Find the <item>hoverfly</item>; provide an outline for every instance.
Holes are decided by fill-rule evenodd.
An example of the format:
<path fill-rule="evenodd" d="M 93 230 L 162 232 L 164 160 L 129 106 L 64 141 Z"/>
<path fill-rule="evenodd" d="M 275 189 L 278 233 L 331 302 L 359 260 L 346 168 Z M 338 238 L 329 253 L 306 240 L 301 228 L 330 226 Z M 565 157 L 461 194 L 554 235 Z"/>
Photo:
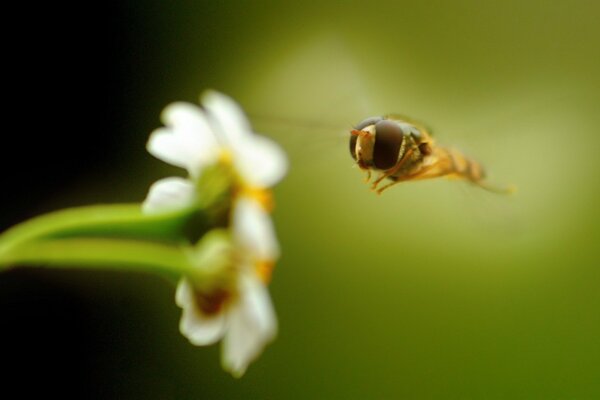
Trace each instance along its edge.
<path fill-rule="evenodd" d="M 360 169 L 366 171 L 367 175 L 366 182 L 370 182 L 372 170 L 380 172 L 379 176 L 371 183 L 371 190 L 379 194 L 390 187 L 401 182 L 435 178 L 440 177 L 452 177 L 466 180 L 487 190 L 499 193 L 511 193 L 513 188 L 501 189 L 493 188 L 484 182 L 485 172 L 479 163 L 467 157 L 458 151 L 436 145 L 428 129 L 419 123 L 398 116 L 377 116 L 365 119 L 355 126 L 350 133 L 350 152 Z M 381 186 L 382 181 L 386 178 L 392 182 Z"/>

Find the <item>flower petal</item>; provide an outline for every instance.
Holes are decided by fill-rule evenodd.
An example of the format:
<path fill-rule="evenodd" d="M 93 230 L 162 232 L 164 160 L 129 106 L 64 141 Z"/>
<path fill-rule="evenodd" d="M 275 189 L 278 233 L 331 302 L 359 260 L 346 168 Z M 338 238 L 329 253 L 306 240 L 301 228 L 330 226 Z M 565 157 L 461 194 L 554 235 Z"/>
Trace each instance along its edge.
<path fill-rule="evenodd" d="M 269 139 L 252 132 L 251 126 L 240 106 L 233 100 L 227 96 L 215 91 L 208 91 L 203 94 L 201 101 L 211 119 L 212 124 L 222 146 L 232 150 L 237 169 L 247 183 L 253 186 L 268 187 L 278 182 L 287 172 L 287 159 L 285 154 L 277 144 Z"/>
<path fill-rule="evenodd" d="M 175 130 L 176 134 L 184 136 L 189 140 L 193 142 L 200 148 L 209 147 L 213 149 L 218 144 L 214 133 L 211 126 L 207 120 L 205 113 L 200 107 L 189 103 L 181 102 L 177 102 L 169 105 L 164 109 L 161 115 L 161 119 L 167 126 L 171 127 Z"/>
<path fill-rule="evenodd" d="M 188 206 L 193 203 L 195 195 L 195 186 L 191 181 L 177 177 L 171 177 L 157 181 L 150 187 L 149 192 L 142 205 L 142 209 L 144 213 L 157 213 L 170 211 L 180 209 Z"/>
<path fill-rule="evenodd" d="M 201 162 L 201 154 L 198 148 L 194 149 L 194 146 L 183 138 L 177 136 L 171 129 L 165 128 L 159 128 L 152 133 L 147 144 L 147 151 L 157 158 L 172 165 L 190 170 L 197 170 Z"/>
<path fill-rule="evenodd" d="M 196 305 L 192 286 L 186 279 L 182 279 L 178 285 L 176 293 L 176 302 L 183 310 L 180 322 L 180 332 L 189 339 L 192 344 L 199 346 L 212 344 L 218 341 L 224 334 L 226 318 L 222 312 L 209 317 L 202 314 Z"/>
<path fill-rule="evenodd" d="M 158 129 L 152 133 L 147 145 L 148 151 L 156 157 L 170 164 L 187 169 L 191 176 L 197 177 L 204 165 L 215 162 L 219 154 L 216 138 L 202 111 L 199 107 L 186 103 L 172 103 L 166 107 L 162 114 L 162 120 L 168 127 Z"/>
<path fill-rule="evenodd" d="M 252 134 L 251 126 L 242 109 L 233 99 L 221 93 L 210 90 L 203 93 L 201 97 L 201 103 L 212 118 L 213 126 L 218 130 L 217 134 L 222 146 L 229 147 L 235 143 L 245 140 L 245 138 Z"/>
<path fill-rule="evenodd" d="M 240 197 L 234 207 L 232 219 L 233 229 L 233 237 L 236 245 L 240 247 L 242 251 L 250 253 L 252 257 L 261 260 L 275 261 L 279 256 L 279 246 L 271 219 L 269 215 L 259 203 L 252 199 L 247 197 Z"/>
<path fill-rule="evenodd" d="M 232 146 L 235 155 L 234 162 L 239 172 L 247 183 L 253 186 L 260 187 L 270 187 L 277 183 L 286 174 L 288 165 L 286 155 L 278 144 L 267 138 L 259 135 L 255 135 L 252 139 Z"/>
<path fill-rule="evenodd" d="M 240 277 L 240 298 L 236 308 L 232 310 L 229 316 L 229 325 L 223 341 L 222 358 L 223 368 L 229 371 L 236 377 L 242 376 L 250 363 L 260 355 L 266 345 L 275 338 L 277 331 L 277 321 L 267 289 L 253 274 L 245 274 Z"/>

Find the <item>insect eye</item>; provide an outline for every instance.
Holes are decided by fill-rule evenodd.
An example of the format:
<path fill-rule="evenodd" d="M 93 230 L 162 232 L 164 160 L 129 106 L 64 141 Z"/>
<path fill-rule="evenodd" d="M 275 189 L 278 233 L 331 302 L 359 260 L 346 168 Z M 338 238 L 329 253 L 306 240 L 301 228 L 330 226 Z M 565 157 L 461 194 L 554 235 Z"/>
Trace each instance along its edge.
<path fill-rule="evenodd" d="M 380 169 L 388 169 L 392 167 L 397 163 L 399 154 L 404 138 L 404 133 L 399 124 L 390 120 L 380 120 L 375 125 L 375 140 L 373 154 L 373 161 L 376 167 Z"/>
<path fill-rule="evenodd" d="M 356 125 L 355 128 L 357 130 L 362 130 L 367 127 L 371 125 L 373 125 L 382 120 L 383 120 L 383 117 L 379 116 L 374 116 L 376 117 L 370 117 L 365 119 Z"/>

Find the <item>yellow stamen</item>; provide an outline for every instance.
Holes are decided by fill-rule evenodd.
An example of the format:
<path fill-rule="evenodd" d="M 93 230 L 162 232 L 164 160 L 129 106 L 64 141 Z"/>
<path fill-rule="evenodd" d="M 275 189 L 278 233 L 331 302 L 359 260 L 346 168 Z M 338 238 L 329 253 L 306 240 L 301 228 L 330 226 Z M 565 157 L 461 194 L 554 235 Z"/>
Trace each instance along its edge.
<path fill-rule="evenodd" d="M 242 196 L 248 197 L 254 200 L 263 207 L 264 210 L 268 212 L 272 211 L 274 207 L 274 202 L 272 194 L 270 190 L 264 188 L 247 186 L 243 186 L 241 189 L 239 194 Z"/>
<path fill-rule="evenodd" d="M 265 284 L 269 284 L 271 280 L 273 271 L 275 264 L 275 262 L 271 260 L 260 260 L 255 263 L 255 269 L 257 274 L 261 280 Z"/>
<path fill-rule="evenodd" d="M 249 197 L 258 202 L 262 206 L 265 211 L 270 212 L 274 209 L 274 200 L 271 191 L 265 188 L 259 187 L 255 187 L 245 184 L 239 175 L 235 174 L 235 178 L 238 188 L 233 196 L 242 196 Z M 233 166 L 233 155 L 228 149 L 221 149 L 219 156 L 219 163 L 229 166 Z"/>

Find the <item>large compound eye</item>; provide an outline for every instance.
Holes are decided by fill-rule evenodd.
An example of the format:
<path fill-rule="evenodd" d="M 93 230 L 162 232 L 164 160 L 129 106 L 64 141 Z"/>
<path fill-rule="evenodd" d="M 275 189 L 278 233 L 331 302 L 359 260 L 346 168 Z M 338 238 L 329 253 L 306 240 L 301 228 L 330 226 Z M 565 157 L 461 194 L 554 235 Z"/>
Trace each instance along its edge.
<path fill-rule="evenodd" d="M 390 120 L 380 120 L 375 125 L 375 140 L 373 154 L 373 161 L 376 168 L 385 170 L 391 168 L 397 163 L 399 154 L 404 138 L 404 133 L 399 124 Z"/>
<path fill-rule="evenodd" d="M 383 117 L 379 116 L 374 116 L 376 117 L 370 117 L 366 119 L 365 119 L 355 126 L 356 131 L 357 130 L 362 130 L 367 127 L 371 125 L 373 125 L 382 120 L 383 120 Z"/>

